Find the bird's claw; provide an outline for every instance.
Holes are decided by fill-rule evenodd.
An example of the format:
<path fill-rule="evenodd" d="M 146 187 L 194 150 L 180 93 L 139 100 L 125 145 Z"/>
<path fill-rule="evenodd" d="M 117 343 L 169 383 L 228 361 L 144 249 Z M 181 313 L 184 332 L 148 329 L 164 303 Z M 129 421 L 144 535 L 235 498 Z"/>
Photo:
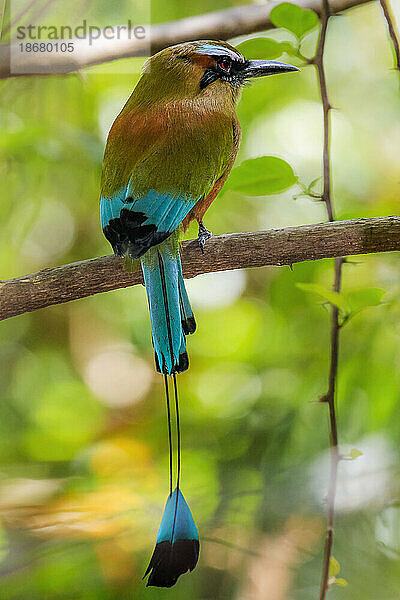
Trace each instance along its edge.
<path fill-rule="evenodd" d="M 212 233 L 205 227 L 202 221 L 199 221 L 198 243 L 200 247 L 202 254 L 204 254 L 204 248 L 206 240 L 212 237 Z"/>

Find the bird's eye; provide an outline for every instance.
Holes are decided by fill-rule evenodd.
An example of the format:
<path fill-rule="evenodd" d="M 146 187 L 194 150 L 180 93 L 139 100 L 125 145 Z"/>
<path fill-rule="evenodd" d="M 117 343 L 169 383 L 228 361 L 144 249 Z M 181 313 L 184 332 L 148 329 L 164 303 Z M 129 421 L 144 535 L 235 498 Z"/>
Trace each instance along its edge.
<path fill-rule="evenodd" d="M 231 69 L 232 63 L 230 59 L 226 57 L 219 59 L 218 65 L 220 68 L 222 70 L 227 73 L 229 73 Z"/>

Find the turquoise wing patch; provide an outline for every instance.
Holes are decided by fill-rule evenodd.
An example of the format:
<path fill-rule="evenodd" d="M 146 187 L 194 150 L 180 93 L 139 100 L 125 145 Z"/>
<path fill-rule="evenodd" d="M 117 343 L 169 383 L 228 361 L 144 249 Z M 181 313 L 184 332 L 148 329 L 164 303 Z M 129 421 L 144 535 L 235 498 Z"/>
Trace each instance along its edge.
<path fill-rule="evenodd" d="M 172 192 L 166 193 L 160 193 L 152 189 L 144 196 L 136 198 L 131 195 L 128 186 L 116 193 L 112 198 L 101 198 L 101 223 L 105 235 L 113 247 L 116 254 L 121 255 L 129 254 L 133 258 L 139 258 L 151 247 L 164 241 L 179 225 L 200 198 L 193 198 Z"/>

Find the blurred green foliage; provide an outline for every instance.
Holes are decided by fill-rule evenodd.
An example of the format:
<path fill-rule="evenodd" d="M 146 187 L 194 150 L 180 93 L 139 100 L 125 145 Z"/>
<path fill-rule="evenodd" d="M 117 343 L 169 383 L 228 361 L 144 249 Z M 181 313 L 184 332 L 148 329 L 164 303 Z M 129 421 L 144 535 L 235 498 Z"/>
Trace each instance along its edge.
<path fill-rule="evenodd" d="M 291 187 L 296 183 L 297 179 L 292 169 L 288 163 L 278 157 L 268 156 L 261 157 L 244 160 L 241 164 L 233 169 L 223 190 L 237 190 L 244 194 L 254 196 L 262 196 L 280 193 Z"/>
<path fill-rule="evenodd" d="M 344 265 L 343 293 L 332 298 L 333 263 L 329 260 L 299 264 L 292 268 L 268 268 L 200 276 L 187 284 L 199 326 L 189 343 L 191 370 L 180 377 L 183 438 L 183 489 L 201 531 L 202 547 L 198 568 L 171 590 L 146 589 L 141 579 L 151 554 L 168 487 L 167 435 L 161 378 L 154 371 L 147 304 L 142 287 L 117 291 L 10 319 L 0 326 L 0 555 L 1 597 L 10 600 L 62 599 L 97 600 L 157 598 L 306 600 L 317 597 L 321 570 L 329 436 L 326 407 L 316 401 L 326 392 L 329 349 L 329 302 L 337 302 L 346 325 L 342 332 L 338 387 L 338 425 L 343 454 L 351 459 L 340 464 L 332 577 L 339 575 L 329 597 L 357 600 L 394 600 L 398 595 L 400 539 L 399 478 L 400 408 L 400 272 L 397 255 L 360 256 Z M 139 59 L 122 61 L 66 76 L 18 78 L 1 81 L 0 109 L 1 135 L 0 270 L 3 279 L 48 267 L 111 252 L 100 230 L 98 196 L 102 154 L 108 129 L 138 79 Z M 328 34 L 326 64 L 332 113 L 332 158 L 336 218 L 380 216 L 398 212 L 400 123 L 398 81 L 384 24 L 376 5 L 368 5 L 331 20 Z M 301 194 L 311 184 L 317 193 L 321 168 L 322 113 L 314 68 L 308 65 L 298 73 L 258 81 L 244 90 L 239 110 L 243 139 L 236 169 L 229 184 L 207 213 L 206 224 L 215 234 L 303 224 L 325 220 L 324 206 Z M 274 10 L 277 24 L 287 29 L 260 34 L 260 39 L 235 39 L 252 56 L 296 60 L 297 42 L 291 32 L 302 38 L 301 53 L 313 55 L 317 33 L 315 17 L 308 12 L 297 21 L 282 7 Z M 152 0 L 152 22 L 159 22 L 230 6 L 228 0 L 185 2 Z M 129 16 L 129 3 L 103 3 L 104 17 L 117 24 Z M 246 190 L 242 179 L 262 161 L 268 162 L 265 178 Z M 268 187 L 271 162 L 283 168 L 286 185 Z"/>
<path fill-rule="evenodd" d="M 299 39 L 301 39 L 318 25 L 318 17 L 316 13 L 309 9 L 303 9 L 302 7 L 286 2 L 282 2 L 273 8 L 271 12 L 271 20 L 275 27 L 286 29 L 295 35 Z"/>

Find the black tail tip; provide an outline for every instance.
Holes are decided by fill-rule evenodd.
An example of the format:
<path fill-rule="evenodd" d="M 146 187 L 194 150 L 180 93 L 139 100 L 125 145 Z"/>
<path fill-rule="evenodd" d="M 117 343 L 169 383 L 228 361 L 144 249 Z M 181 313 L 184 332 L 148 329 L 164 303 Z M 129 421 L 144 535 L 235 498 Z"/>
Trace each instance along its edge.
<path fill-rule="evenodd" d="M 195 318 L 192 316 L 182 320 L 182 328 L 184 332 L 185 335 L 193 334 L 196 330 L 196 323 Z"/>
<path fill-rule="evenodd" d="M 181 575 L 194 569 L 197 563 L 199 554 L 199 541 L 192 539 L 176 540 L 172 545 L 170 541 L 164 541 L 157 543 L 144 577 L 150 573 L 146 586 L 164 587 L 168 588 L 173 586 Z"/>
<path fill-rule="evenodd" d="M 167 375 L 175 373 L 179 373 L 183 372 L 189 368 L 189 358 L 187 352 L 184 352 L 179 355 L 179 361 L 175 364 L 171 373 L 168 370 L 165 360 L 163 356 L 163 363 L 161 369 L 160 363 L 158 359 L 157 353 L 155 353 L 155 364 L 157 372 L 162 373 Z"/>
<path fill-rule="evenodd" d="M 189 367 L 189 358 L 187 352 L 185 352 L 179 355 L 179 361 L 175 368 L 175 372 L 178 373 L 182 372 L 188 369 Z"/>
<path fill-rule="evenodd" d="M 156 371 L 160 373 L 162 373 L 162 371 L 160 367 L 160 365 L 156 351 L 154 354 L 155 360 Z"/>

